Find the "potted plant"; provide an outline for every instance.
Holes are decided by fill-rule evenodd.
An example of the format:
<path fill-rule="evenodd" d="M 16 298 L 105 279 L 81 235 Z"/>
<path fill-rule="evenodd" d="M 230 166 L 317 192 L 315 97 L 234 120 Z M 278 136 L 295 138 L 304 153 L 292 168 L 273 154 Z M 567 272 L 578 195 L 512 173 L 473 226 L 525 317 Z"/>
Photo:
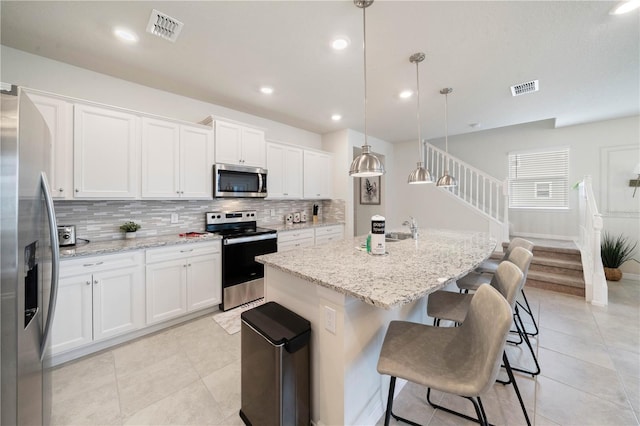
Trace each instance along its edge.
<path fill-rule="evenodd" d="M 633 244 L 630 243 L 627 238 L 621 235 L 616 237 L 614 237 L 605 232 L 603 235 L 601 242 L 601 255 L 606 279 L 612 281 L 619 281 L 622 277 L 622 273 L 619 268 L 624 262 L 630 259 L 637 245 L 637 242 Z"/>
<path fill-rule="evenodd" d="M 128 221 L 126 222 L 120 226 L 120 230 L 125 232 L 125 238 L 128 239 L 135 238 L 136 236 L 136 231 L 142 227 L 138 224 L 132 221 Z"/>

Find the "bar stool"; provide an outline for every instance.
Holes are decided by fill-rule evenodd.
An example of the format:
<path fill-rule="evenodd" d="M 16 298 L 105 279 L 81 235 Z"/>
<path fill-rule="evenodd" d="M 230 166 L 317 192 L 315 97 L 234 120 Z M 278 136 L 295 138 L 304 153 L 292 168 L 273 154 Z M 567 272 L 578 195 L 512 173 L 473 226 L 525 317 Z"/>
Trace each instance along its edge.
<path fill-rule="evenodd" d="M 484 425 L 489 425 L 480 395 L 491 388 L 495 381 L 499 371 L 501 354 L 511 380 L 513 375 L 504 352 L 505 341 L 512 322 L 512 311 L 507 301 L 492 286 L 484 285 L 478 289 L 470 303 L 467 317 L 460 327 L 438 327 L 403 321 L 392 321 L 387 330 L 380 354 L 377 369 L 380 374 L 391 376 L 385 416 L 385 426 L 389 425 L 390 417 L 414 425 L 418 424 L 394 414 L 392 410 L 396 379 L 398 377 L 427 387 L 427 401 L 434 407 Z M 458 395 L 471 401 L 475 410 L 477 419 L 433 403 L 430 399 L 431 388 L 441 391 Z M 514 265 L 510 264 L 515 270 L 509 273 L 514 281 L 520 280 L 521 274 Z M 519 390 L 513 378 L 515 391 L 521 401 Z"/>
<path fill-rule="evenodd" d="M 500 260 L 486 260 L 482 262 L 474 272 L 470 273 L 455 282 L 459 288 L 466 293 L 470 291 L 475 291 L 481 284 L 490 283 L 492 276 L 495 272 L 500 262 L 504 260 L 508 260 L 510 254 L 516 247 L 522 247 L 532 252 L 534 245 L 532 242 L 522 238 L 517 237 L 512 239 L 502 259 Z M 525 328 L 526 335 L 535 336 L 539 334 L 539 329 L 531 308 L 525 293 L 524 284 L 521 293 L 525 304 L 518 302 L 517 303 L 527 314 L 531 318 L 534 328 L 534 332 L 528 332 Z M 526 281 L 526 272 L 525 274 L 525 283 Z"/>
<path fill-rule="evenodd" d="M 517 294 L 524 284 L 527 272 L 533 256 L 531 252 L 521 247 L 517 247 L 510 253 L 509 260 L 501 263 L 512 263 L 520 270 L 522 277 L 517 286 L 512 286 L 497 274 L 493 275 L 490 285 L 497 289 L 509 303 L 514 313 L 514 323 L 516 327 L 516 332 L 520 338 L 520 342 L 508 342 L 518 344 L 524 342 L 528 348 L 535 365 L 535 371 L 513 366 L 511 370 L 533 375 L 539 375 L 541 371 L 535 352 L 527 334 L 525 333 L 523 324 L 516 301 Z M 462 323 L 466 316 L 473 294 L 461 293 L 439 290 L 429 295 L 427 303 L 427 314 L 434 318 L 434 325 L 439 325 L 442 319 L 452 321 L 458 324 Z"/>

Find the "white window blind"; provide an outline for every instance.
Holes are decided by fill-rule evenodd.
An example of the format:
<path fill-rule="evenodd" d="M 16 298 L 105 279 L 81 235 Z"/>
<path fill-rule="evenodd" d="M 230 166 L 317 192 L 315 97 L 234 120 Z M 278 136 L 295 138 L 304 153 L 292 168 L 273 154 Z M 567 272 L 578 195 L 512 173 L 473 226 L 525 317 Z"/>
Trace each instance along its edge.
<path fill-rule="evenodd" d="M 508 154 L 509 208 L 568 208 L 568 198 L 569 152 L 568 148 L 545 151 L 517 153 Z"/>

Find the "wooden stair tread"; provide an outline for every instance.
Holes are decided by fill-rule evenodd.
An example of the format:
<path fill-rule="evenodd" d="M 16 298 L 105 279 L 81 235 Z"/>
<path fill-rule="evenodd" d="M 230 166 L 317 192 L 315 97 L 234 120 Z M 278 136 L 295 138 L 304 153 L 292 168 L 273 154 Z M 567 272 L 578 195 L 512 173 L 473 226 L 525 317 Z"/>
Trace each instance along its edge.
<path fill-rule="evenodd" d="M 577 277 L 564 275 L 560 275 L 556 273 L 552 273 L 532 270 L 530 269 L 527 276 L 527 281 L 532 280 L 548 282 L 553 284 L 569 286 L 574 287 L 580 287 L 584 288 L 585 285 L 583 277 Z"/>
<path fill-rule="evenodd" d="M 569 269 L 582 271 L 583 269 L 581 261 L 575 260 L 558 259 L 554 258 L 542 257 L 538 257 L 534 256 L 532 260 L 532 265 L 541 265 L 559 268 Z"/>

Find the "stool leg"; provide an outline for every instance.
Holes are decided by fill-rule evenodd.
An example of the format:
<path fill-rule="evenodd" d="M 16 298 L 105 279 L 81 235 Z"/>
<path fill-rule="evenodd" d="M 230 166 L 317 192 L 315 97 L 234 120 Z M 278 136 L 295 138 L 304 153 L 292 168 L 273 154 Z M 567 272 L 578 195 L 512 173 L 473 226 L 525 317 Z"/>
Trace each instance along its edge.
<path fill-rule="evenodd" d="M 527 334 L 524 330 L 524 325 L 519 314 L 518 306 L 516 304 L 514 317 L 514 322 L 522 339 L 524 340 L 531 354 L 534 361 L 536 367 L 536 371 L 527 370 L 520 368 L 512 368 L 513 371 L 516 371 L 530 374 L 533 376 L 540 374 L 541 370 L 536 356 L 531 343 Z"/>
<path fill-rule="evenodd" d="M 385 416 L 385 426 L 389 425 L 393 402 L 394 391 L 395 389 L 396 377 L 391 376 L 387 405 Z"/>
<path fill-rule="evenodd" d="M 509 383 L 513 384 L 513 386 L 519 401 L 528 426 L 531 426 L 530 420 L 520 393 L 517 384 L 507 357 L 505 352 L 503 352 L 503 362 L 509 377 Z"/>
<path fill-rule="evenodd" d="M 537 323 L 533 315 L 532 310 L 529 304 L 528 300 L 524 291 L 524 288 L 522 288 L 521 291 L 526 307 L 524 306 L 519 302 L 517 302 L 530 317 L 531 317 L 535 331 L 532 333 L 526 332 L 527 334 L 531 336 L 535 336 L 539 334 L 539 329 L 537 325 Z"/>

